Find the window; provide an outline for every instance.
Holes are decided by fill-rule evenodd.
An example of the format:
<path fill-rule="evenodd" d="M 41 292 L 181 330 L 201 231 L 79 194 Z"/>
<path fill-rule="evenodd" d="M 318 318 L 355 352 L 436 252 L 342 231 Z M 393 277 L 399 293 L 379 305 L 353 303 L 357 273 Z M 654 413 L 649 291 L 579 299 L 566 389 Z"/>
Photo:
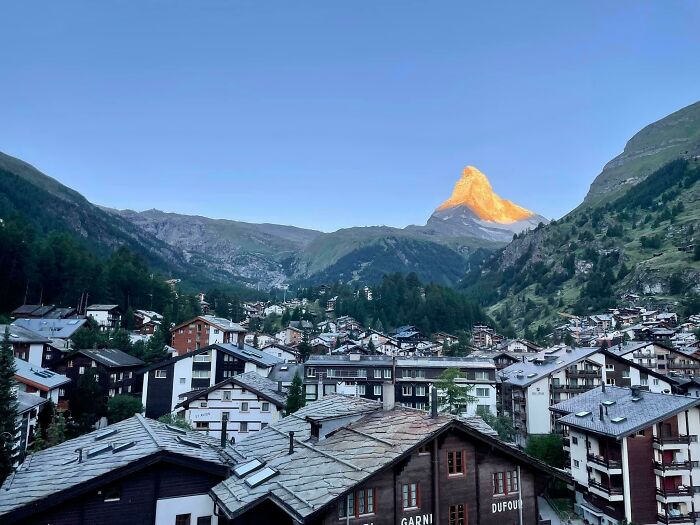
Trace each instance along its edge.
<path fill-rule="evenodd" d="M 264 412 L 269 412 L 270 410 L 270 403 L 268 402 L 263 402 L 262 404 L 261 411 Z"/>
<path fill-rule="evenodd" d="M 206 408 L 208 404 L 207 401 L 201 401 L 200 403 L 200 407 L 205 408 Z"/>
<path fill-rule="evenodd" d="M 155 371 L 155 378 L 167 378 L 167 370 L 164 369 L 160 369 Z"/>
<path fill-rule="evenodd" d="M 477 404 L 477 413 L 491 413 L 491 409 L 490 405 L 486 404 Z"/>
<path fill-rule="evenodd" d="M 615 369 L 614 364 L 608 364 L 606 363 L 605 367 L 607 371 L 614 371 Z"/>
<path fill-rule="evenodd" d="M 212 517 L 210 516 L 203 516 L 197 518 L 197 525 L 211 525 L 212 523 Z"/>
<path fill-rule="evenodd" d="M 382 394 L 382 385 L 375 385 L 374 388 L 374 395 L 377 396 L 381 396 Z"/>
<path fill-rule="evenodd" d="M 120 501 L 121 497 L 121 490 L 117 487 L 111 487 L 104 490 L 103 495 L 103 502 L 116 502 Z"/>
<path fill-rule="evenodd" d="M 191 514 L 179 514 L 178 516 L 177 514 L 175 521 L 175 525 L 190 525 L 191 523 Z"/>
<path fill-rule="evenodd" d="M 357 386 L 356 384 L 357 394 L 360 395 L 365 395 L 366 391 L 366 386 L 363 384 L 358 384 Z"/>
<path fill-rule="evenodd" d="M 402 484 L 402 508 L 405 509 L 419 508 L 419 484 L 417 483 Z"/>
<path fill-rule="evenodd" d="M 422 397 L 426 395 L 426 387 L 421 385 L 422 386 L 416 386 L 415 389 L 415 395 L 419 397 Z"/>
<path fill-rule="evenodd" d="M 421 455 L 429 454 L 430 452 L 430 447 L 429 443 L 418 448 L 418 454 Z"/>
<path fill-rule="evenodd" d="M 210 370 L 193 370 L 192 373 L 192 378 L 195 379 L 208 379 L 212 376 Z"/>
<path fill-rule="evenodd" d="M 81 375 L 85 373 L 85 368 L 84 366 L 80 366 L 79 369 L 79 374 L 81 374 Z"/>
<path fill-rule="evenodd" d="M 307 369 L 307 377 L 316 377 L 316 369 L 312 367 L 308 368 Z"/>
<path fill-rule="evenodd" d="M 241 402 L 240 412 L 248 412 L 249 410 L 249 402 Z"/>
<path fill-rule="evenodd" d="M 652 381 L 653 385 L 658 386 L 659 384 L 659 380 L 655 378 Z"/>
<path fill-rule="evenodd" d="M 209 423 L 207 422 L 198 421 L 196 422 L 195 423 L 195 429 L 208 429 L 209 427 Z"/>
<path fill-rule="evenodd" d="M 615 379 L 613 378 L 607 378 L 606 380 L 606 384 L 614 386 L 615 384 Z"/>
<path fill-rule="evenodd" d="M 248 432 L 248 422 L 247 422 L 243 421 L 245 422 L 240 422 L 239 427 L 239 432 L 244 433 Z"/>
<path fill-rule="evenodd" d="M 194 356 L 194 362 L 211 362 L 211 355 L 210 351 L 208 351 Z"/>
<path fill-rule="evenodd" d="M 373 375 L 375 379 L 379 379 L 382 377 L 382 373 L 381 369 L 376 369 L 373 371 Z"/>
<path fill-rule="evenodd" d="M 222 400 L 225 401 L 231 401 L 232 397 L 232 392 L 229 390 L 227 390 L 222 392 Z"/>
<path fill-rule="evenodd" d="M 413 391 L 412 387 L 410 386 L 402 386 L 402 395 L 405 396 L 411 396 Z"/>
<path fill-rule="evenodd" d="M 427 410 L 428 408 L 427 403 L 422 402 L 418 402 L 416 403 L 415 404 L 415 408 L 418 409 L 423 410 Z"/>
<path fill-rule="evenodd" d="M 448 459 L 448 475 L 452 476 L 457 475 L 464 475 L 463 456 L 463 451 L 459 451 L 448 451 L 447 457 Z"/>
<path fill-rule="evenodd" d="M 572 436 L 571 439 L 571 443 L 574 445 L 578 445 L 578 437 L 574 436 Z"/>
<path fill-rule="evenodd" d="M 579 460 L 575 460 L 573 461 L 574 467 L 575 468 L 580 468 L 580 462 Z"/>
<path fill-rule="evenodd" d="M 625 378 L 630 378 L 630 371 L 628 370 L 623 370 L 622 373 L 622 377 Z"/>
<path fill-rule="evenodd" d="M 497 472 L 493 473 L 493 495 L 507 495 L 518 491 L 518 484 L 517 471 Z"/>
<path fill-rule="evenodd" d="M 383 372 L 383 377 L 386 379 L 391 379 L 392 373 L 391 374 L 391 369 L 385 369 Z"/>
<path fill-rule="evenodd" d="M 479 397 L 489 397 L 490 392 L 488 388 L 476 388 L 476 396 Z"/>
<path fill-rule="evenodd" d="M 489 375 L 488 371 L 476 371 L 475 374 L 475 379 L 478 380 L 487 380 L 489 379 Z"/>
<path fill-rule="evenodd" d="M 355 499 L 357 502 L 357 514 L 358 516 L 370 514 L 374 514 L 374 489 L 362 489 L 358 491 L 357 490 Z"/>
<path fill-rule="evenodd" d="M 407 369 L 403 369 L 402 372 L 402 377 L 405 378 L 410 378 L 411 376 L 411 371 Z"/>
<path fill-rule="evenodd" d="M 418 378 L 424 378 L 426 377 L 425 372 L 424 370 L 417 370 L 415 373 L 415 377 Z"/>
<path fill-rule="evenodd" d="M 457 505 L 450 505 L 448 514 L 449 518 L 449 525 L 466 525 L 465 510 L 465 504 L 459 504 Z"/>

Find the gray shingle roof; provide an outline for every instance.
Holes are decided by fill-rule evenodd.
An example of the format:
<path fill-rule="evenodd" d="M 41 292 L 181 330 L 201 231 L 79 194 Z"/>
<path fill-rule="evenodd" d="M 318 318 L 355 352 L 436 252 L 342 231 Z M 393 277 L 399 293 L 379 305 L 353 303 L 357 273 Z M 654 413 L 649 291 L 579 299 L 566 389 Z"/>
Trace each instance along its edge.
<path fill-rule="evenodd" d="M 625 437 L 682 411 L 700 405 L 700 399 L 677 395 L 656 393 L 642 391 L 636 397 L 629 388 L 606 386 L 604 393 L 601 386 L 549 407 L 551 411 L 569 414 L 558 420 L 560 423 L 591 432 L 617 438 Z M 600 404 L 607 408 L 607 413 L 600 419 Z"/>
<path fill-rule="evenodd" d="M 388 366 L 392 365 L 395 358 L 397 368 L 405 367 L 436 368 L 452 367 L 461 368 L 495 368 L 492 358 L 486 357 L 395 357 L 381 355 L 377 356 L 361 356 L 359 360 L 354 360 L 348 355 L 313 355 L 306 361 L 306 365 L 311 366 L 331 366 L 335 364 L 346 366 L 355 366 L 364 367 L 374 365 L 384 365 Z"/>
<path fill-rule="evenodd" d="M 19 391 L 17 394 L 17 406 L 19 414 L 23 414 L 24 413 L 48 402 L 48 399 L 43 398 L 37 395 Z M 0 508 L 2 504 L 1 502 L 3 494 L 0 490 Z"/>
<path fill-rule="evenodd" d="M 38 334 L 48 338 L 59 338 L 64 339 L 69 338 L 88 321 L 85 319 L 49 319 L 44 318 L 40 319 L 16 319 L 13 324 L 30 330 Z"/>
<path fill-rule="evenodd" d="M 202 397 L 210 392 L 217 390 L 230 383 L 236 384 L 281 407 L 285 405 L 287 398 L 287 391 L 286 386 L 281 393 L 277 391 L 278 384 L 270 379 L 266 378 L 255 372 L 248 372 L 230 377 L 208 388 L 200 390 L 193 391 L 187 394 L 187 398 L 176 406 L 178 407 L 182 406 Z"/>
<path fill-rule="evenodd" d="M 4 483 L 0 489 L 0 517 L 22 507 L 39 504 L 43 499 L 100 477 L 115 470 L 140 461 L 157 453 L 167 453 L 186 458 L 196 459 L 219 466 L 226 465 L 221 449 L 217 446 L 218 440 L 194 431 L 185 432 L 172 430 L 165 424 L 137 415 L 128 419 L 30 455 Z M 76 449 L 83 449 L 82 460 L 79 464 Z M 190 445 L 185 442 L 195 443 L 199 447 Z M 109 446 L 104 452 L 99 449 Z"/>
<path fill-rule="evenodd" d="M 116 349 L 86 349 L 80 350 L 78 352 L 108 367 L 116 367 L 139 366 L 144 365 L 143 361 L 120 350 Z"/>
<path fill-rule="evenodd" d="M 249 345 L 244 345 L 242 349 L 238 347 L 238 345 L 230 343 L 217 343 L 204 348 L 216 347 L 243 360 L 252 362 L 259 366 L 267 367 L 271 367 L 278 363 L 284 362 L 284 360 Z"/>
<path fill-rule="evenodd" d="M 118 305 L 114 304 L 94 304 L 87 307 L 85 311 L 109 311 L 118 308 Z"/>
<path fill-rule="evenodd" d="M 338 395 L 330 395 L 308 405 L 296 413 L 273 424 L 232 448 L 234 458 L 239 466 L 256 459 L 275 472 L 272 477 L 255 486 L 251 486 L 251 474 L 232 476 L 212 489 L 211 494 L 229 516 L 234 517 L 250 506 L 268 498 L 284 501 L 286 510 L 302 521 L 356 485 L 399 459 L 410 450 L 451 426 L 456 425 L 514 455 L 526 456 L 493 437 L 493 431 L 485 435 L 486 425 L 481 420 L 461 419 L 441 415 L 433 419 L 427 412 L 400 407 L 384 412 L 380 403 Z M 344 424 L 316 443 L 309 441 L 311 427 L 307 420 L 319 420 L 348 417 Z M 289 455 L 289 431 L 294 431 L 294 453 Z"/>
<path fill-rule="evenodd" d="M 245 328 L 243 328 L 240 324 L 232 322 L 231 320 L 210 315 L 204 315 L 200 317 L 213 325 L 214 325 L 226 331 L 242 332 L 246 332 Z"/>
<path fill-rule="evenodd" d="M 21 359 L 15 359 L 15 363 L 16 371 L 15 376 L 35 384 L 41 385 L 48 390 L 52 390 L 71 381 L 66 376 L 27 362 Z"/>
<path fill-rule="evenodd" d="M 587 358 L 598 351 L 598 348 L 592 347 L 579 347 L 575 348 L 565 347 L 567 348 L 551 349 L 529 355 L 524 362 L 515 363 L 503 369 L 499 374 L 503 379 L 503 382 L 514 385 L 523 387 L 528 386 L 533 383 L 552 373 L 567 367 L 579 361 Z"/>
<path fill-rule="evenodd" d="M 284 383 L 291 383 L 295 374 L 299 375 L 300 379 L 303 379 L 303 365 L 301 364 L 280 363 L 275 365 L 269 372 L 268 378 L 273 381 L 281 381 Z"/>
<path fill-rule="evenodd" d="M 49 339 L 33 331 L 23 327 L 14 325 L 15 324 L 10 325 L 0 324 L 0 338 L 3 338 L 7 327 L 9 328 L 10 336 L 10 343 L 48 343 Z"/>

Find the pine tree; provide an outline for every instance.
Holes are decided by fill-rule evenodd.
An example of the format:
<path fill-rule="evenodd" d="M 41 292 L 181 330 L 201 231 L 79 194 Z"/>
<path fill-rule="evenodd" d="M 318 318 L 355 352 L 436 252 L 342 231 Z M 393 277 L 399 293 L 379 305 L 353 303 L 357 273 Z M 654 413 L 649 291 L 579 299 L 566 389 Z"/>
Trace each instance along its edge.
<path fill-rule="evenodd" d="M 289 390 L 285 410 L 286 415 L 289 415 L 297 411 L 305 405 L 305 399 L 303 393 L 303 387 L 301 379 L 297 372 L 296 372 Z"/>
<path fill-rule="evenodd" d="M 6 327 L 0 350 L 0 484 L 12 472 L 14 459 L 13 453 L 14 437 L 17 431 L 18 410 L 16 396 L 14 392 L 14 383 L 15 367 L 13 350 L 10 341 L 9 327 Z"/>
<path fill-rule="evenodd" d="M 57 414 L 47 429 L 47 436 L 46 445 L 49 447 L 57 445 L 67 440 L 66 421 L 63 414 Z"/>

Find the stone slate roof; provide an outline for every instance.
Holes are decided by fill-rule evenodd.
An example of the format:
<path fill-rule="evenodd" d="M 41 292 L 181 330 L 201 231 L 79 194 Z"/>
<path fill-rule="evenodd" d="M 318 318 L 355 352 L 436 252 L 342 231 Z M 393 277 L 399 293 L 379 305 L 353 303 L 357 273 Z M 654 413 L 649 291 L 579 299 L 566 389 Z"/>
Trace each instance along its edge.
<path fill-rule="evenodd" d="M 299 375 L 303 382 L 304 370 L 304 366 L 301 364 L 280 363 L 275 365 L 269 372 L 268 378 L 273 381 L 281 381 L 284 383 L 292 383 L 295 373 Z"/>
<path fill-rule="evenodd" d="M 43 318 L 39 319 L 16 319 L 13 324 L 30 330 L 47 338 L 55 338 L 66 339 L 70 337 L 88 321 L 85 319 L 50 319 Z"/>
<path fill-rule="evenodd" d="M 222 350 L 243 360 L 252 362 L 259 366 L 266 367 L 271 367 L 279 363 L 284 362 L 284 360 L 249 345 L 245 344 L 241 350 L 237 344 L 227 343 L 216 343 L 204 349 L 215 347 Z"/>
<path fill-rule="evenodd" d="M 7 328 L 9 328 L 10 336 L 10 344 L 19 343 L 48 343 L 49 339 L 33 331 L 23 327 L 12 324 L 10 325 L 0 324 L 0 338 L 3 338 Z"/>
<path fill-rule="evenodd" d="M 279 393 L 277 383 L 255 372 L 248 372 L 230 377 L 208 388 L 188 393 L 186 399 L 178 404 L 176 408 L 182 406 L 202 397 L 211 392 L 219 389 L 228 384 L 236 384 L 248 390 L 273 403 L 279 407 L 284 407 L 287 399 L 287 388 L 283 386 L 283 391 Z"/>
<path fill-rule="evenodd" d="M 523 461 L 533 463 L 532 459 L 516 449 L 500 441 L 491 434 L 482 433 L 485 423 L 476 424 L 469 420 L 464 420 L 442 415 L 432 419 L 428 412 L 400 407 L 387 411 L 381 410 L 381 403 L 338 395 L 330 395 L 310 404 L 299 411 L 267 427 L 259 433 L 232 447 L 232 456 L 240 467 L 256 459 L 265 464 L 254 472 L 239 476 L 235 473 L 229 478 L 213 488 L 210 494 L 229 518 L 234 518 L 265 499 L 284 503 L 283 508 L 296 520 L 303 522 L 366 479 L 399 460 L 418 446 L 450 428 L 457 427 Z M 345 418 L 337 428 L 316 442 L 310 441 L 310 420 L 326 420 L 335 418 Z M 273 476 L 256 485 L 253 481 L 256 473 L 272 469 Z M 289 431 L 294 431 L 294 453 L 289 455 Z M 538 464 L 543 470 L 548 468 Z"/>
<path fill-rule="evenodd" d="M 30 505 L 32 510 L 40 508 L 47 498 L 57 499 L 70 492 L 126 466 L 139 463 L 156 454 L 172 455 L 189 460 L 199 460 L 219 469 L 227 464 L 216 439 L 195 431 L 184 431 L 137 415 L 128 419 L 30 455 L 5 481 L 0 490 L 0 522 L 4 522 L 2 516 L 12 513 L 7 519 L 17 518 L 14 513 Z M 77 449 L 82 449 L 82 461 L 78 461 Z"/>
<path fill-rule="evenodd" d="M 636 395 L 628 388 L 606 386 L 604 392 L 601 386 L 549 407 L 554 412 L 568 414 L 558 420 L 562 424 L 597 434 L 620 438 L 627 436 L 685 410 L 700 405 L 700 398 L 692 398 L 686 396 L 639 391 Z M 604 409 L 603 420 L 600 419 L 600 405 L 607 407 L 607 416 Z M 620 420 L 615 418 L 625 418 Z"/>
<path fill-rule="evenodd" d="M 380 365 L 391 366 L 395 359 L 397 368 L 409 367 L 428 368 L 448 368 L 452 367 L 461 368 L 480 368 L 491 369 L 495 368 L 493 360 L 487 357 L 394 357 L 382 355 L 361 356 L 360 359 L 353 359 L 348 355 L 314 355 L 309 357 L 305 364 L 308 366 L 329 366 L 336 365 L 365 367 L 375 365 Z"/>
<path fill-rule="evenodd" d="M 30 363 L 21 359 L 15 358 L 15 367 L 16 369 L 15 376 L 20 378 L 20 382 L 27 382 L 44 390 L 52 390 L 71 381 L 69 378 L 63 375 Z"/>
<path fill-rule="evenodd" d="M 574 364 L 598 352 L 599 348 L 591 347 L 565 347 L 563 348 L 545 350 L 528 356 L 524 362 L 515 363 L 503 369 L 499 374 L 504 382 L 516 386 L 525 387 L 551 374 Z"/>
<path fill-rule="evenodd" d="M 612 346 L 607 349 L 610 352 L 619 356 L 624 356 L 628 354 L 642 349 L 648 346 L 653 346 L 655 343 L 651 341 L 630 341 Z"/>
<path fill-rule="evenodd" d="M 48 402 L 48 399 L 43 398 L 37 395 L 19 391 L 17 394 L 17 403 L 18 413 L 22 414 L 31 410 Z M 2 500 L 4 493 L 0 490 L 0 508 L 2 505 Z"/>
<path fill-rule="evenodd" d="M 109 311 L 118 308 L 118 305 L 114 304 L 94 304 L 87 307 L 85 311 Z"/>
<path fill-rule="evenodd" d="M 86 356 L 103 365 L 111 368 L 135 366 L 140 366 L 145 364 L 143 361 L 118 349 L 83 349 L 76 352 Z"/>

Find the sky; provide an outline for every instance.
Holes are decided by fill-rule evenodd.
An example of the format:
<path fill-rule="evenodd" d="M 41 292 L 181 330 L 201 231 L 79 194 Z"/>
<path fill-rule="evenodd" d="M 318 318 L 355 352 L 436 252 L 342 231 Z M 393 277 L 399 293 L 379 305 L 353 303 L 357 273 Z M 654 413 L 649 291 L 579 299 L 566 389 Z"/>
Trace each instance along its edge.
<path fill-rule="evenodd" d="M 643 126 L 700 99 L 700 1 L 534 1 L 500 2 L 355 0 L 351 1 L 67 1 L 4 2 L 0 7 L 0 151 L 19 157 L 101 205 L 139 210 L 154 209 L 246 221 L 288 224 L 328 231 L 350 226 L 422 224 L 450 193 L 464 166 L 475 165 L 488 176 L 497 193 L 549 218 L 558 218 L 578 205 L 605 163 L 623 150 L 625 142 Z"/>

